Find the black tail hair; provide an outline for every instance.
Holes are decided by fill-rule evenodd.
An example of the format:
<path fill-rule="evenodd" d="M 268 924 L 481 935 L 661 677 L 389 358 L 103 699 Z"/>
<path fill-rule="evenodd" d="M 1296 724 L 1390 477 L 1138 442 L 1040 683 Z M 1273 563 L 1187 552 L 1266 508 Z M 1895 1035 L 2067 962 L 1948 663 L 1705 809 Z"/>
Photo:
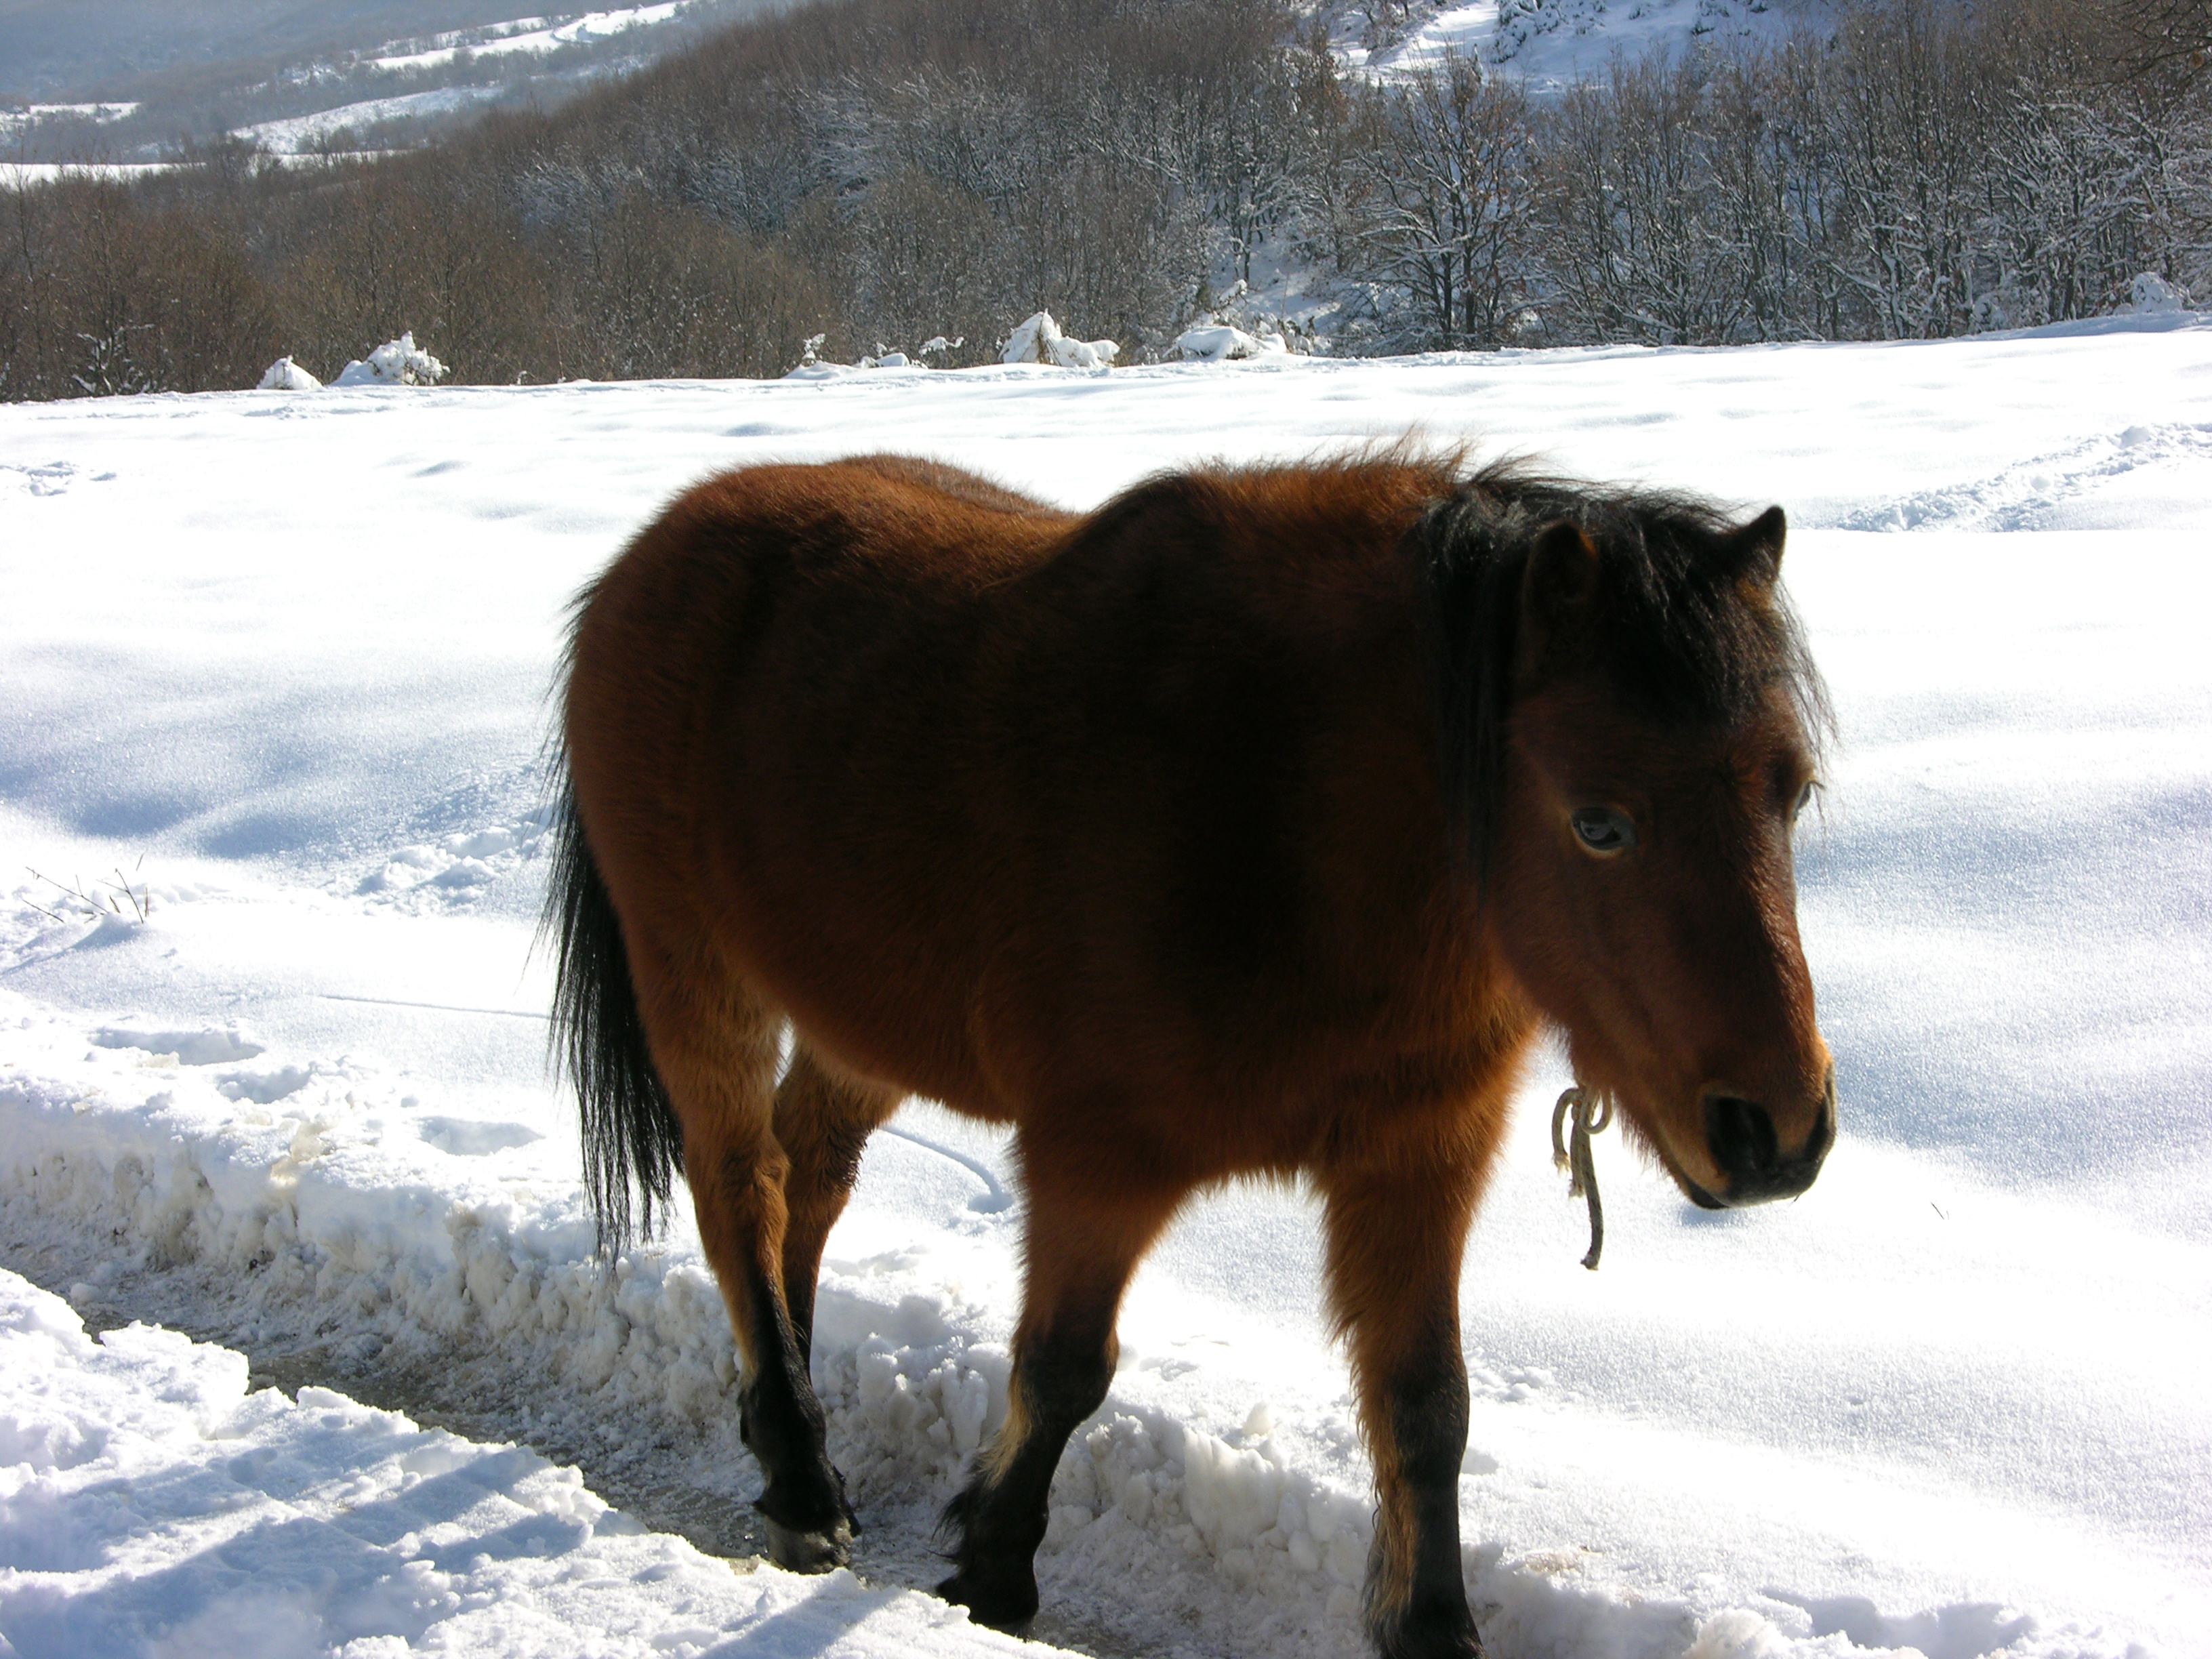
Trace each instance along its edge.
<path fill-rule="evenodd" d="M 558 942 L 551 1042 L 553 1066 L 573 1084 L 580 1104 L 585 1182 L 595 1216 L 598 1249 L 610 1261 L 636 1237 L 654 1231 L 656 1205 L 665 1209 L 682 1152 L 682 1127 L 649 1054 L 618 920 L 576 813 L 573 787 L 564 775 L 559 783 L 553 855 L 542 930 Z M 635 1229 L 631 1205 L 633 1186 L 640 1200 Z"/>

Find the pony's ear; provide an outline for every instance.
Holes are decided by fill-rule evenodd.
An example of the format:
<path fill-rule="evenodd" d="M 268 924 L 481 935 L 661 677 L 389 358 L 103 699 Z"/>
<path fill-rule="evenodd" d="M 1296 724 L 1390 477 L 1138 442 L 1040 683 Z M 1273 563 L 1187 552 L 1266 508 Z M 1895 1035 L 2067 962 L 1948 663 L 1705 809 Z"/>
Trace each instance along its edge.
<path fill-rule="evenodd" d="M 1598 552 L 1585 532 L 1572 520 L 1560 520 L 1539 531 L 1532 543 L 1522 585 L 1521 603 L 1523 660 L 1534 664 L 1595 592 L 1598 573 Z"/>
<path fill-rule="evenodd" d="M 1786 514 L 1778 503 L 1747 523 L 1725 533 L 1718 543 L 1717 558 L 1739 580 L 1762 588 L 1771 587 L 1777 579 L 1787 533 Z"/>

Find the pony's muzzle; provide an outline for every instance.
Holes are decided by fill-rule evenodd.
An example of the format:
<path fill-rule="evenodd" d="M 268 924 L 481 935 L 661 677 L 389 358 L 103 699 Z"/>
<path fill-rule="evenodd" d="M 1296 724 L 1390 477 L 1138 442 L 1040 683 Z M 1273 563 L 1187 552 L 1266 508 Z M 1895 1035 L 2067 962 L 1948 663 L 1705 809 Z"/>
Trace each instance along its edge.
<path fill-rule="evenodd" d="M 1727 1184 L 1717 1201 L 1731 1207 L 1799 1195 L 1813 1183 L 1835 1138 L 1837 1118 L 1832 1065 L 1825 1076 L 1823 1095 L 1814 1121 L 1798 1148 L 1786 1151 L 1781 1144 L 1771 1112 L 1762 1103 L 1715 1090 L 1704 1097 L 1704 1116 L 1709 1151 L 1715 1165 L 1727 1176 Z"/>

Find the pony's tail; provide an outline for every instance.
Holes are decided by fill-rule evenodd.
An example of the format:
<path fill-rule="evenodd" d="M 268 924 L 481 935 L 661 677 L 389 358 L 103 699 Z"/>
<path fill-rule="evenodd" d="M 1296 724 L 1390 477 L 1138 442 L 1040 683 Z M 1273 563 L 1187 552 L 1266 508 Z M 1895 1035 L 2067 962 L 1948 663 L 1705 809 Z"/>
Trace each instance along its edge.
<path fill-rule="evenodd" d="M 580 1106 L 585 1182 L 594 1212 L 599 1251 L 610 1261 L 638 1235 L 653 1232 L 656 1206 L 665 1207 L 682 1151 L 681 1126 L 649 1054 L 618 920 L 575 810 L 573 785 L 563 776 L 559 786 L 552 862 L 542 931 L 558 945 L 550 1043 L 554 1068 L 574 1085 Z M 632 1188 L 640 1200 L 633 1229 Z"/>

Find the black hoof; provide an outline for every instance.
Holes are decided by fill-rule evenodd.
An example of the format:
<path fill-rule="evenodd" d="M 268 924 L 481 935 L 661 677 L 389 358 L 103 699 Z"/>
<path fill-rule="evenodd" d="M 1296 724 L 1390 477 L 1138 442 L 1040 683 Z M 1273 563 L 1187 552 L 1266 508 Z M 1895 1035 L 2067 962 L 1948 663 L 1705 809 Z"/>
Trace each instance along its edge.
<path fill-rule="evenodd" d="M 967 1607 L 973 1622 L 1008 1633 L 1018 1634 L 1026 1630 L 1037 1611 L 1039 1598 L 1033 1575 L 1025 1573 L 1022 1583 L 988 1583 L 963 1569 L 936 1586 L 936 1594 L 947 1601 Z"/>
<path fill-rule="evenodd" d="M 1486 1659 L 1486 1653 L 1472 1620 L 1463 1607 L 1434 1609 L 1399 1620 L 1393 1627 L 1371 1632 L 1382 1659 Z"/>
<path fill-rule="evenodd" d="M 764 1517 L 769 1536 L 770 1559 L 779 1566 L 791 1571 L 809 1574 L 824 1573 L 848 1565 L 853 1528 L 842 1519 L 826 1531 L 807 1531 L 787 1527 L 771 1518 Z"/>

